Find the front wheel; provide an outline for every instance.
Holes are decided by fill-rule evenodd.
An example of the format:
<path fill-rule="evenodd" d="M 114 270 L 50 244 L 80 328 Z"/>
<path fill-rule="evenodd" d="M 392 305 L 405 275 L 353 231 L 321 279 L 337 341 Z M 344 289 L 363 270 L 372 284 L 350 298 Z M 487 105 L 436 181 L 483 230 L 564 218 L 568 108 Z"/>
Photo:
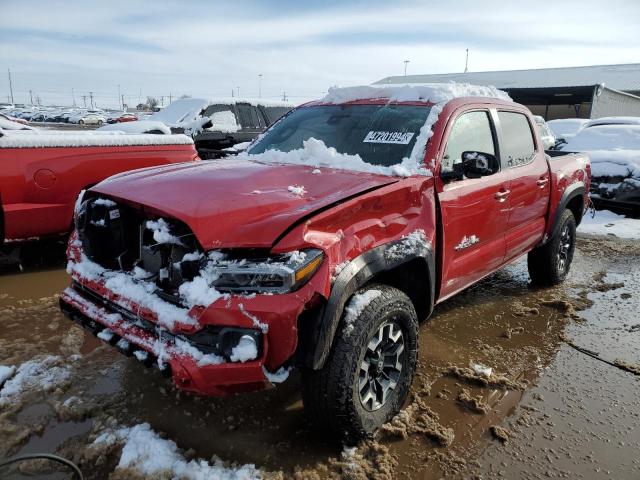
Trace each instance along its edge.
<path fill-rule="evenodd" d="M 400 290 L 385 285 L 372 285 L 356 293 L 347 304 L 332 346 L 331 352 L 324 367 L 317 371 L 306 370 L 303 374 L 303 399 L 306 413 L 317 426 L 348 442 L 353 442 L 369 436 L 379 427 L 398 413 L 407 396 L 415 369 L 417 353 L 418 329 L 417 313 L 410 299 Z"/>
<path fill-rule="evenodd" d="M 78 124 L 83 125 L 85 122 L 83 120 L 79 120 L 78 123 Z"/>
<path fill-rule="evenodd" d="M 542 286 L 549 286 L 556 285 L 564 281 L 570 270 L 575 248 L 576 230 L 576 222 L 573 213 L 568 209 L 563 212 L 560 218 L 557 231 L 548 243 L 529 252 L 528 257 L 528 268 L 531 280 L 534 284 Z"/>

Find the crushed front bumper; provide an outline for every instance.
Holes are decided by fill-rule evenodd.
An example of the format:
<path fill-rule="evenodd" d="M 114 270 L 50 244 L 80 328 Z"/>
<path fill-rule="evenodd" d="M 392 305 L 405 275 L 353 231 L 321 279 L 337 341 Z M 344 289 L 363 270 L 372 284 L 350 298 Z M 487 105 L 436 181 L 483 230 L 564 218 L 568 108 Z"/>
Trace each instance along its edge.
<path fill-rule="evenodd" d="M 195 351 L 184 336 L 174 334 L 154 325 L 149 321 L 137 316 L 133 312 L 120 308 L 78 284 L 74 284 L 62 293 L 59 301 L 62 312 L 68 317 L 98 337 L 117 347 L 122 353 L 133 356 L 147 365 L 158 367 L 163 374 L 170 377 L 178 388 L 188 391 L 211 396 L 223 396 L 232 393 L 261 389 L 271 384 L 264 368 L 264 359 L 267 349 L 266 338 L 261 348 L 262 355 L 253 360 L 242 363 L 223 362 L 211 362 L 212 356 L 190 354 Z"/>

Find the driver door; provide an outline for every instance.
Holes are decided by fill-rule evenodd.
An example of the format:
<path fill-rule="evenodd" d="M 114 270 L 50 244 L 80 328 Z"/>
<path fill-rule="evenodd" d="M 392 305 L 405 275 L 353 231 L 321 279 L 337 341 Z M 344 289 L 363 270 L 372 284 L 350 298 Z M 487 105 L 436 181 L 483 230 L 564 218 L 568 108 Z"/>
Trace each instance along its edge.
<path fill-rule="evenodd" d="M 441 179 L 439 197 L 442 220 L 442 279 L 440 289 L 441 300 L 452 295 L 494 271 L 502 265 L 505 257 L 505 234 L 509 213 L 510 174 L 498 167 L 498 171 L 478 178 Z M 461 163 L 462 152 L 483 152 L 499 158 L 498 146 L 495 128 L 489 110 L 465 111 L 453 119 L 444 143 L 444 150 L 441 157 L 441 177 L 455 170 L 453 165 Z"/>

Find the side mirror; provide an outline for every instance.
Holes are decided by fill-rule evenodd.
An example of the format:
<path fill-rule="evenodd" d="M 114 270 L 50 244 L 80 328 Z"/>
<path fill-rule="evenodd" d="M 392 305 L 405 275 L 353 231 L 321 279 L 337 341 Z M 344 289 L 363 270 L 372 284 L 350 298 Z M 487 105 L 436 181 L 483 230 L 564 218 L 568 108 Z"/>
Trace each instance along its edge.
<path fill-rule="evenodd" d="M 499 169 L 499 163 L 496 156 L 488 153 L 473 151 L 466 151 L 461 154 L 462 162 L 458 164 L 454 164 L 454 170 L 460 169 L 465 177 L 470 178 L 478 178 L 496 173 Z"/>

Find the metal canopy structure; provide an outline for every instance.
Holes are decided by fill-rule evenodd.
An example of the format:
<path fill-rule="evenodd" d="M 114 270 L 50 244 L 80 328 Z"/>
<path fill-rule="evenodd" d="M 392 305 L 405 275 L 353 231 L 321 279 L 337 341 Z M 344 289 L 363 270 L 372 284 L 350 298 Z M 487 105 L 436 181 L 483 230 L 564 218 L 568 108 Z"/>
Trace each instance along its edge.
<path fill-rule="evenodd" d="M 420 84 L 456 82 L 483 85 L 492 85 L 507 92 L 516 102 L 526 105 L 536 114 L 543 115 L 546 119 L 574 117 L 591 118 L 595 111 L 598 116 L 609 114 L 623 114 L 640 115 L 640 64 L 620 64 L 576 67 L 460 73 L 392 76 L 380 80 L 374 84 Z M 601 96 L 602 91 L 606 91 L 607 95 Z M 601 105 L 605 101 L 612 105 Z M 596 108 L 596 102 L 602 103 Z"/>

